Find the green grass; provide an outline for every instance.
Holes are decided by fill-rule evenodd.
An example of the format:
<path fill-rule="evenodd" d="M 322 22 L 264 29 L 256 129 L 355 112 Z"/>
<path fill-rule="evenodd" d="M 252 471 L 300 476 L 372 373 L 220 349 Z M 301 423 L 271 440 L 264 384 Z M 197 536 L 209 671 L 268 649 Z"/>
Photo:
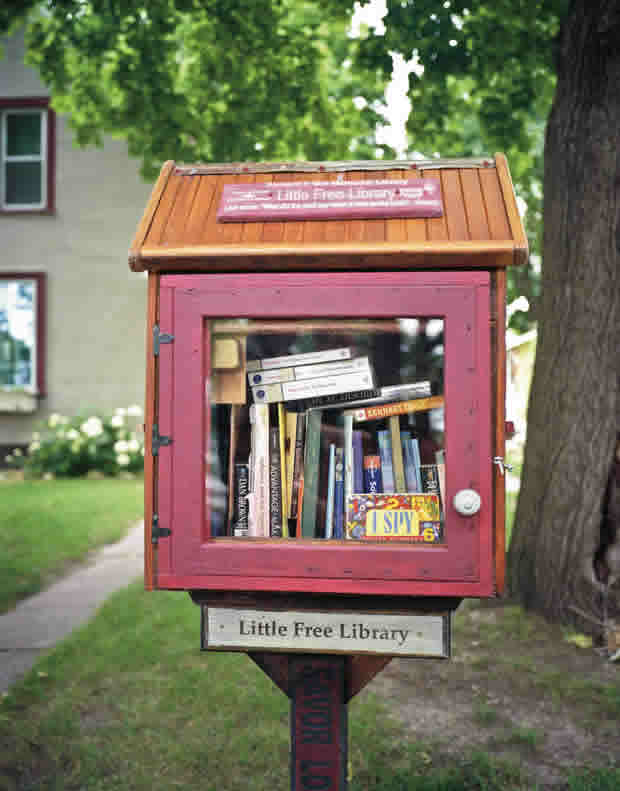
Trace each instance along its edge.
<path fill-rule="evenodd" d="M 73 479 L 69 480 L 6 482 L 0 485 L 0 612 L 5 612 L 21 599 L 37 592 L 56 576 L 66 570 L 69 565 L 82 559 L 90 550 L 119 539 L 142 514 L 142 480 L 105 480 Z"/>
<path fill-rule="evenodd" d="M 197 787 L 209 791 L 265 791 L 289 786 L 289 701 L 245 655 L 199 652 L 199 611 L 184 593 L 145 594 L 137 582 L 108 601 L 95 618 L 39 662 L 22 682 L 12 688 L 0 706 L 0 788 L 101 791 L 164 791 Z M 448 760 L 426 745 L 409 742 L 406 731 L 393 720 L 380 702 L 366 695 L 349 706 L 351 791 L 475 791 L 531 791 L 516 767 L 497 761 L 482 751 Z"/>

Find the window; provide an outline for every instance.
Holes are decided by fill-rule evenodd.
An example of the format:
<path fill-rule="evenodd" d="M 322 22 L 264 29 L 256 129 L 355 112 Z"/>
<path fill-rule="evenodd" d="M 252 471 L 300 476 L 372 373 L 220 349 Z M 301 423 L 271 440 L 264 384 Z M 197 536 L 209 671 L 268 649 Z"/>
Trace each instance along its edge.
<path fill-rule="evenodd" d="M 22 99 L 18 100 L 0 100 L 0 205 L 3 212 L 24 211 L 48 211 L 53 209 L 54 114 L 48 108 L 48 99 Z"/>
<path fill-rule="evenodd" d="M 41 395 L 44 391 L 44 297 L 45 277 L 43 273 L 0 274 L 0 390 L 7 391 L 18 390 Z"/>

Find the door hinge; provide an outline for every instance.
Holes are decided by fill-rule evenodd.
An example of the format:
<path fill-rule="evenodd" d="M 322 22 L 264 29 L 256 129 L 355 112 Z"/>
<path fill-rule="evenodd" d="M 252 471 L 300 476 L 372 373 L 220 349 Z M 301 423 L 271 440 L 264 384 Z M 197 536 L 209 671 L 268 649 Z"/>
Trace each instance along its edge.
<path fill-rule="evenodd" d="M 495 456 L 493 459 L 493 463 L 498 466 L 500 473 L 502 476 L 505 474 L 505 470 L 511 471 L 513 470 L 513 466 L 509 464 L 505 463 L 504 457 L 500 456 Z"/>
<path fill-rule="evenodd" d="M 160 447 L 164 446 L 168 446 L 172 444 L 172 438 L 167 436 L 159 435 L 158 424 L 154 422 L 152 430 L 152 456 L 158 456 L 159 451 Z"/>
<path fill-rule="evenodd" d="M 157 545 L 159 538 L 168 537 L 172 534 L 171 529 L 159 527 L 159 518 L 157 514 L 154 514 L 152 520 L 152 527 L 151 540 L 153 545 Z"/>
<path fill-rule="evenodd" d="M 153 326 L 153 353 L 155 357 L 159 356 L 160 348 L 160 344 L 169 344 L 173 343 L 174 339 L 174 335 L 167 333 L 161 333 L 158 323 Z"/>

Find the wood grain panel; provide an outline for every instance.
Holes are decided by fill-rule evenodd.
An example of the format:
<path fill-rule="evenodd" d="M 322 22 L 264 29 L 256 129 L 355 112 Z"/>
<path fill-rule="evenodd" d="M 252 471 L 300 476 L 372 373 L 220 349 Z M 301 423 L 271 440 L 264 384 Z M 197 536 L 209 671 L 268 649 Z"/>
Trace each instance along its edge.
<path fill-rule="evenodd" d="M 512 238 L 510 227 L 496 168 L 488 168 L 479 171 L 479 176 L 481 187 L 489 228 L 490 238 L 495 240 Z"/>
<path fill-rule="evenodd" d="M 175 246 L 181 243 L 185 240 L 185 228 L 192 210 L 193 205 L 200 182 L 200 176 L 195 176 L 185 175 L 178 178 L 180 183 L 176 194 L 176 198 L 161 236 L 161 243 L 165 245 L 170 245 Z"/>
<path fill-rule="evenodd" d="M 469 237 L 473 240 L 481 239 L 486 240 L 490 238 L 489 230 L 485 207 L 482 194 L 481 186 L 477 169 L 461 169 L 460 176 L 463 194 L 463 199 L 469 231 Z"/>
<path fill-rule="evenodd" d="M 309 220 L 304 223 L 304 230 L 303 241 L 304 245 L 317 243 L 325 241 L 326 229 L 327 221 L 313 220 Z M 306 181 L 324 181 L 326 174 L 322 173 L 307 174 Z"/>
<path fill-rule="evenodd" d="M 385 221 L 386 225 L 385 236 L 386 240 L 390 242 L 402 242 L 407 240 L 407 222 L 409 221 L 404 218 L 390 218 Z M 393 171 L 387 171 L 386 178 L 392 180 L 403 180 L 408 175 L 406 171 L 395 170 Z"/>
<path fill-rule="evenodd" d="M 143 245 L 157 244 L 161 244 L 162 238 L 165 231 L 166 225 L 175 203 L 177 195 L 183 181 L 183 177 L 173 172 L 169 178 L 160 200 L 148 233 Z"/>
<path fill-rule="evenodd" d="M 364 220 L 354 219 L 348 222 L 346 228 L 346 234 L 345 238 L 347 242 L 356 243 L 363 241 L 364 237 Z M 352 181 L 359 181 L 364 178 L 365 174 L 359 171 L 355 172 L 350 171 L 350 172 L 345 173 L 345 182 Z"/>
<path fill-rule="evenodd" d="M 263 224 L 262 240 L 266 243 L 270 243 L 271 244 L 283 241 L 285 223 L 282 221 L 268 221 Z M 290 180 L 290 174 L 282 173 L 274 174 L 273 181 L 275 184 Z"/>
<path fill-rule="evenodd" d="M 263 237 L 263 222 L 249 222 L 243 224 L 243 227 L 241 236 L 242 242 L 250 244 L 253 243 L 259 243 Z M 273 180 L 273 174 L 256 174 L 253 178 L 253 183 L 259 184 L 266 183 L 271 183 Z M 248 182 L 252 181 L 252 177 L 248 177 Z"/>
<path fill-rule="evenodd" d="M 347 222 L 341 219 L 337 219 L 328 221 L 325 230 L 325 240 L 328 242 L 343 242 L 346 238 L 346 226 Z M 342 182 L 344 185 L 344 174 L 329 174 L 329 181 Z"/>
<path fill-rule="evenodd" d="M 228 184 L 236 184 L 245 179 L 245 176 L 226 174 L 221 176 L 217 176 L 217 182 L 215 188 L 215 193 L 209 207 L 208 215 L 205 217 L 204 228 L 201 238 L 204 244 L 221 244 L 225 245 L 239 243 L 242 237 L 243 223 L 219 223 L 217 220 L 217 212 L 219 207 L 224 186 Z"/>
<path fill-rule="evenodd" d="M 429 238 L 428 229 L 428 225 L 429 219 L 421 218 L 411 218 L 405 220 L 406 240 L 409 242 L 424 242 Z M 418 170 L 412 170 L 412 172 L 406 176 L 410 178 L 420 177 L 422 178 L 431 177 L 431 174 L 424 172 L 420 174 Z"/>
<path fill-rule="evenodd" d="M 448 229 L 446 216 L 447 208 L 445 200 L 443 184 L 442 185 L 443 216 L 438 218 L 430 218 L 426 220 L 426 229 L 428 241 L 439 241 L 448 240 Z M 439 170 L 425 170 L 423 176 L 436 178 L 441 180 L 441 174 Z"/>
<path fill-rule="evenodd" d="M 442 193 L 446 218 L 449 239 L 452 241 L 465 241 L 470 239 L 467 223 L 467 219 L 463 202 L 463 196 L 459 171 L 457 170 L 442 170 L 441 175 Z"/>
<path fill-rule="evenodd" d="M 175 167 L 174 161 L 167 161 L 163 166 L 152 191 L 148 202 L 131 244 L 129 255 L 130 266 L 137 271 L 142 271 L 139 262 L 139 252 L 147 237 L 153 220 L 169 178 Z"/>
<path fill-rule="evenodd" d="M 303 240 L 304 228 L 304 222 L 300 220 L 298 221 L 289 221 L 285 223 L 284 231 L 282 239 L 284 243 L 300 242 Z M 306 180 L 306 175 L 302 173 L 289 174 L 289 179 L 294 182 L 300 182 Z"/>
<path fill-rule="evenodd" d="M 526 264 L 528 255 L 528 243 L 527 238 L 519 213 L 511 177 L 508 168 L 506 157 L 502 154 L 496 154 L 496 167 L 499 181 L 504 198 L 504 202 L 511 230 L 511 235 L 515 242 L 515 264 Z"/>
<path fill-rule="evenodd" d="M 180 246 L 186 246 L 190 247 L 200 243 L 205 223 L 215 196 L 215 191 L 216 181 L 214 177 L 206 176 L 200 176 L 199 184 L 185 227 L 185 235 Z"/>
<path fill-rule="evenodd" d="M 386 220 L 382 219 L 367 219 L 363 221 L 363 240 L 369 242 L 382 242 L 386 241 Z M 383 180 L 387 177 L 385 172 L 379 172 L 371 174 L 364 174 L 362 180 L 369 178 L 379 180 Z"/>

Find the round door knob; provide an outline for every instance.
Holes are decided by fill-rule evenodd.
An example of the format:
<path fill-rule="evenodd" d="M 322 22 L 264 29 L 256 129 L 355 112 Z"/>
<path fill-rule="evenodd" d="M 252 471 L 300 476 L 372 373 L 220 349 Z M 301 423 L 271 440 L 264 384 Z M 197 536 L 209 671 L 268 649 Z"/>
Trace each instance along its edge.
<path fill-rule="evenodd" d="M 473 489 L 463 489 L 456 493 L 453 499 L 453 504 L 456 511 L 463 516 L 473 516 L 480 510 L 481 504 L 481 499 L 479 494 Z"/>

